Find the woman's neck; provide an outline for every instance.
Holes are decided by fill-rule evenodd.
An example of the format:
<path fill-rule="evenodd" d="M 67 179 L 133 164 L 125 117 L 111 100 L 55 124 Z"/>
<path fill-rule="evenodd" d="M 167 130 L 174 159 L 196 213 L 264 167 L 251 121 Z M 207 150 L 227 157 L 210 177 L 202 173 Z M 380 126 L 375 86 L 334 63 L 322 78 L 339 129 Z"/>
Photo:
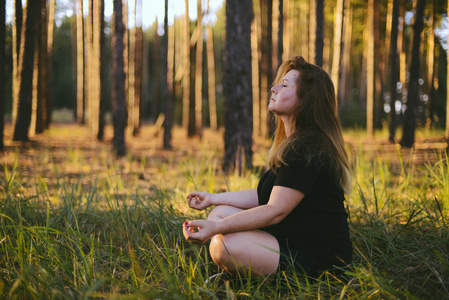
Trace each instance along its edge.
<path fill-rule="evenodd" d="M 290 119 L 291 118 L 286 117 L 282 117 L 283 122 L 284 126 L 285 133 L 287 138 L 293 134 L 295 130 L 295 127 L 293 123 Z"/>

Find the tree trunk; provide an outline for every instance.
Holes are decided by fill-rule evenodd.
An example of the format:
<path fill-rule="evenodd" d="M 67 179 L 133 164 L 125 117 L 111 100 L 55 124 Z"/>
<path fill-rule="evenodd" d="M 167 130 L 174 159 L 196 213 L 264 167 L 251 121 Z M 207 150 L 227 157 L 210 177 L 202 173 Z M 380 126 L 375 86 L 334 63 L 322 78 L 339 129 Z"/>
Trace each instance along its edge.
<path fill-rule="evenodd" d="M 153 49 L 153 54 L 152 61 L 151 65 L 153 66 L 153 78 L 156 79 L 153 85 L 152 94 L 153 94 L 152 99 L 153 99 L 152 106 L 152 118 L 155 122 L 158 118 L 158 114 L 160 113 L 159 104 L 160 94 L 162 94 L 160 87 L 160 78 L 164 76 L 160 74 L 160 63 L 161 65 L 160 58 L 160 38 L 157 32 L 158 28 L 158 24 L 157 19 L 153 25 L 155 30 L 154 32 Z M 190 75 L 190 70 L 186 73 Z"/>
<path fill-rule="evenodd" d="M 98 20 L 97 21 L 97 33 L 98 44 L 97 52 L 99 56 L 97 68 L 97 74 L 99 74 L 98 84 L 97 89 L 97 96 L 99 102 L 97 106 L 98 112 L 98 127 L 97 140 L 103 140 L 105 123 L 106 103 L 106 49 L 104 29 L 105 28 L 104 13 L 104 7 L 105 5 L 104 0 L 100 0 L 97 3 L 96 12 Z"/>
<path fill-rule="evenodd" d="M 86 72 L 85 77 L 86 93 L 85 97 L 86 105 L 86 109 L 87 123 L 90 133 L 93 134 L 93 126 L 94 120 L 92 120 L 93 116 L 93 109 L 92 104 L 94 96 L 93 95 L 94 83 L 95 77 L 94 73 L 93 50 L 93 0 L 88 0 L 87 4 L 88 6 L 88 12 L 87 17 L 85 23 L 85 52 L 86 66 L 85 64 Z"/>
<path fill-rule="evenodd" d="M 324 36 L 324 0 L 316 0 L 316 28 L 315 49 L 315 64 L 321 67 L 323 66 L 323 58 Z"/>
<path fill-rule="evenodd" d="M 123 19 L 122 0 L 114 0 L 113 35 L 112 59 L 113 63 L 113 78 L 112 82 L 113 86 L 112 99 L 112 108 L 114 132 L 113 141 L 113 149 L 118 157 L 124 156 L 126 152 L 125 139 L 125 131 L 127 119 L 127 111 L 125 89 L 124 57 L 124 41 L 125 27 L 123 23 Z"/>
<path fill-rule="evenodd" d="M 21 44 L 23 16 L 23 11 L 22 4 L 21 0 L 15 0 L 14 6 L 15 4 L 12 35 L 13 35 L 13 48 L 12 52 L 13 60 L 12 99 L 12 124 L 16 123 L 18 107 L 18 96 L 20 85 L 20 76 L 19 65 Z"/>
<path fill-rule="evenodd" d="M 172 147 L 171 143 L 172 133 L 171 134 L 172 126 L 172 102 L 173 70 L 173 62 L 169 63 L 169 60 L 173 60 L 174 51 L 169 51 L 169 37 L 168 14 L 168 0 L 165 0 L 164 32 L 163 45 L 163 49 L 166 58 L 162 65 L 162 73 L 166 75 L 164 82 L 163 80 L 164 99 L 165 97 L 164 106 L 164 111 L 165 115 L 164 124 L 164 134 L 163 141 L 164 149 L 171 149 Z M 171 65 L 171 70 L 170 72 L 167 65 Z"/>
<path fill-rule="evenodd" d="M 201 137 L 202 135 L 202 87 L 203 53 L 203 27 L 202 22 L 203 18 L 202 7 L 202 0 L 197 0 L 197 24 L 198 36 L 196 46 L 196 57 L 195 64 L 196 62 L 195 77 L 195 134 Z"/>
<path fill-rule="evenodd" d="M 337 0 L 335 12 L 334 29 L 334 41 L 333 48 L 331 76 L 333 82 L 336 90 L 335 93 L 338 99 L 339 77 L 340 72 L 341 50 L 342 36 L 344 5 L 344 0 Z M 348 1 L 350 0 L 345 0 Z"/>
<path fill-rule="evenodd" d="M 77 73 L 77 105 L 76 109 L 77 121 L 78 124 L 85 124 L 84 97 L 85 90 L 84 81 L 84 58 L 85 60 L 84 51 L 84 31 L 83 4 L 83 0 L 77 0 L 76 18 L 77 30 Z"/>
<path fill-rule="evenodd" d="M 286 60 L 290 58 L 292 52 L 291 50 L 291 46 L 293 27 L 293 19 L 291 15 L 292 1 L 294 0 L 285 0 L 284 7 L 283 15 L 284 17 L 284 28 L 285 28 L 283 36 L 283 41 L 285 46 L 283 50 L 282 57 L 282 61 Z M 310 22 L 310 26 L 313 26 L 314 22 Z M 309 35 L 309 43 L 311 37 Z M 309 47 L 309 52 L 312 51 Z"/>
<path fill-rule="evenodd" d="M 429 24 L 429 28 L 428 45 L 427 68 L 427 78 L 428 88 L 427 92 L 428 98 L 427 107 L 426 122 L 426 128 L 429 129 L 432 127 L 434 119 L 433 102 L 435 101 L 434 97 L 434 79 L 436 74 L 435 67 L 435 6 L 435 0 L 431 0 L 431 10 Z"/>
<path fill-rule="evenodd" d="M 351 101 L 352 95 L 352 76 L 351 67 L 352 30 L 352 9 L 351 0 L 345 0 L 343 35 L 344 35 L 343 41 L 342 56 L 340 83 L 338 90 L 338 102 L 340 106 L 347 101 Z"/>
<path fill-rule="evenodd" d="M 423 21 L 425 1 L 423 0 L 417 0 L 416 13 L 413 29 L 412 53 L 410 71 L 410 76 L 407 100 L 407 106 L 404 113 L 403 130 L 402 134 L 401 146 L 409 148 L 413 146 L 415 137 L 416 113 L 419 97 L 418 82 L 420 74 L 420 53 L 421 33 L 423 29 Z"/>
<path fill-rule="evenodd" d="M 317 31 L 317 0 L 310 0 L 309 3 L 309 50 L 309 54 L 308 58 L 311 64 L 312 63 L 316 63 L 316 41 L 317 35 L 316 37 Z"/>
<path fill-rule="evenodd" d="M 271 73 L 275 73 L 279 64 L 278 59 L 278 46 L 277 48 L 279 36 L 278 34 L 279 30 L 279 18 L 280 20 L 279 14 L 280 16 L 279 7 L 279 0 L 272 0 L 272 22 L 271 20 L 272 26 L 272 46 L 273 44 L 272 51 L 272 68 Z"/>
<path fill-rule="evenodd" d="M 183 53 L 182 51 L 183 59 L 184 73 L 182 79 L 183 92 L 183 96 L 182 123 L 183 128 L 187 130 L 189 122 L 189 111 L 190 89 L 190 26 L 188 0 L 185 0 L 185 8 L 184 27 L 183 25 L 184 31 L 183 36 L 184 40 L 183 45 Z"/>
<path fill-rule="evenodd" d="M 373 27 L 374 39 L 374 62 L 375 60 L 374 69 L 374 105 L 375 109 L 373 117 L 373 127 L 379 129 L 383 127 L 381 121 L 384 114 L 384 103 L 383 99 L 384 89 L 384 70 L 385 66 L 384 64 L 385 50 L 384 52 L 385 46 L 381 42 L 380 38 L 379 19 L 380 18 L 379 13 L 379 1 L 374 1 L 374 17 L 373 21 L 374 23 Z"/>
<path fill-rule="evenodd" d="M 101 44 L 100 40 L 101 32 L 101 19 L 102 15 L 101 10 L 101 1 L 94 1 L 93 5 L 92 18 L 92 55 L 91 59 L 92 65 L 92 75 L 93 77 L 89 80 L 93 82 L 91 94 L 92 92 L 91 107 L 91 116 L 92 120 L 91 125 L 92 134 L 98 138 L 101 137 L 102 139 L 102 134 L 99 135 L 100 113 L 101 85 L 101 74 L 100 70 L 101 62 Z"/>
<path fill-rule="evenodd" d="M 251 28 L 251 49 L 252 57 L 251 55 L 252 63 L 251 61 L 252 69 L 252 84 L 253 106 L 253 131 L 255 135 L 260 136 L 261 134 L 261 128 L 260 107 L 261 99 L 260 95 L 259 74 L 259 58 L 258 35 L 258 29 L 259 25 L 258 10 L 257 5 L 254 12 L 256 16 L 252 19 Z"/>
<path fill-rule="evenodd" d="M 311 56 L 309 50 L 310 45 L 309 38 L 309 23 L 310 19 L 309 18 L 310 10 L 309 5 L 310 5 L 309 1 L 300 1 L 299 4 L 299 26 L 295 26 L 296 29 L 297 27 L 299 32 L 300 50 L 301 55 L 308 61 Z M 315 44 L 312 48 L 315 49 Z M 315 26 L 314 28 L 316 28 L 316 24 Z"/>
<path fill-rule="evenodd" d="M 367 127 L 367 131 L 368 135 L 372 137 L 374 134 L 373 122 L 374 102 L 374 30 L 374 0 L 368 0 L 368 12 L 366 28 L 367 40 L 367 76 L 366 74 L 367 82 L 366 109 Z"/>
<path fill-rule="evenodd" d="M 134 123 L 133 125 L 135 133 L 138 133 L 140 129 L 141 109 L 142 84 L 143 56 L 143 40 L 142 17 L 142 0 L 136 0 L 135 6 L 136 10 L 135 12 L 136 18 L 136 50 L 135 57 L 136 61 L 135 68 L 135 100 Z"/>
<path fill-rule="evenodd" d="M 52 120 L 52 114 L 51 91 L 51 73 L 52 55 L 54 35 L 55 12 L 56 0 L 50 0 L 48 10 L 48 19 L 47 42 L 47 66 L 46 85 L 47 83 L 46 93 L 47 101 L 46 99 L 45 115 L 46 129 L 48 129 Z"/>
<path fill-rule="evenodd" d="M 74 92 L 72 106 L 74 108 L 73 113 L 73 117 L 76 122 L 77 118 L 77 57 L 77 4 L 77 0 L 72 0 L 73 10 L 73 14 L 71 17 L 71 46 L 72 66 L 71 64 L 72 72 L 72 89 Z"/>
<path fill-rule="evenodd" d="M 128 95 L 128 121 L 127 130 L 128 134 L 135 136 L 138 132 L 134 130 L 135 117 L 135 72 L 136 60 L 135 56 L 136 50 L 136 28 L 135 24 L 128 30 L 129 34 L 128 55 L 124 60 L 128 59 L 128 89 L 127 87 Z"/>
<path fill-rule="evenodd" d="M 446 135 L 446 139 L 449 140 L 449 88 L 446 88 L 447 91 L 446 96 L 446 131 L 445 129 Z M 449 59 L 447 59 L 446 62 L 447 62 L 446 87 L 449 87 Z M 448 38 L 447 43 L 448 48 L 447 53 L 447 57 L 449 57 L 449 40 Z M 449 16 L 449 3 L 448 1 L 447 13 Z M 449 146 L 448 144 L 448 148 L 449 150 Z"/>
<path fill-rule="evenodd" d="M 5 72 L 4 68 L 0 68 L 0 151 L 4 151 L 4 121 L 5 105 L 4 88 L 5 76 Z M 6 0 L 0 0 L 0 61 L 3 62 L 5 61 L 5 44 L 6 30 L 5 21 L 6 9 L 5 4 L 6 6 Z"/>
<path fill-rule="evenodd" d="M 273 82 L 272 51 L 272 0 L 262 0 L 260 3 L 261 25 L 262 32 L 261 39 L 260 75 L 261 77 L 260 81 L 261 95 L 261 132 L 263 137 L 267 137 L 271 135 L 274 127 L 271 122 L 272 118 L 268 117 L 272 114 L 268 110 L 268 94 Z"/>
<path fill-rule="evenodd" d="M 42 10 L 38 17 L 38 21 L 35 25 L 40 37 L 35 39 L 35 50 L 33 78 L 32 107 L 30 130 L 30 135 L 33 136 L 43 132 L 45 128 L 44 120 L 46 111 L 45 109 L 47 97 L 46 98 L 47 78 L 46 80 L 48 62 L 47 59 L 47 29 L 48 31 L 47 22 L 47 5 L 46 0 L 40 0 Z"/>
<path fill-rule="evenodd" d="M 389 141 L 393 143 L 395 142 L 396 120 L 396 112 L 395 107 L 396 101 L 401 101 L 400 96 L 397 92 L 397 85 L 399 81 L 399 71 L 398 48 L 398 32 L 399 12 L 399 8 L 400 0 L 392 0 L 392 5 L 391 30 L 389 46 L 389 58 L 388 60 L 389 78 L 387 81 L 387 85 L 389 90 L 390 98 L 390 108 L 389 131 Z"/>
<path fill-rule="evenodd" d="M 213 35 L 213 31 L 209 22 L 206 26 L 206 34 L 207 40 L 206 44 L 207 50 L 207 57 L 208 79 L 208 90 L 209 106 L 210 124 L 210 128 L 215 131 L 218 129 L 217 122 L 216 97 L 216 93 L 215 86 L 216 86 L 215 79 L 215 59 L 214 50 Z M 207 10 L 209 14 L 209 0 L 208 0 L 207 5 Z"/>
<path fill-rule="evenodd" d="M 252 116 L 251 69 L 251 21 L 253 17 L 251 0 L 226 0 L 226 54 L 224 76 L 225 122 L 225 152 L 223 168 L 226 172 L 235 168 L 242 173 L 244 166 L 252 168 Z"/>
<path fill-rule="evenodd" d="M 31 103 L 33 80 L 34 54 L 35 46 L 35 40 L 36 30 L 35 25 L 39 16 L 40 10 L 40 1 L 30 1 L 26 8 L 25 27 L 23 31 L 20 55 L 19 60 L 20 84 L 18 94 L 18 103 L 17 118 L 14 127 L 13 141 L 28 141 L 28 134 L 31 118 Z"/>
<path fill-rule="evenodd" d="M 398 46 L 400 65 L 400 81 L 402 84 L 402 95 L 406 95 L 406 72 L 407 68 L 406 57 L 406 47 L 405 43 L 406 41 L 405 18 L 405 0 L 400 0 L 399 19 L 399 23 L 398 27 L 399 33 Z"/>
<path fill-rule="evenodd" d="M 284 12 L 283 14 L 284 9 L 284 5 L 283 0 L 279 0 L 279 19 L 278 38 L 278 42 L 277 49 L 278 47 L 277 56 L 278 56 L 277 61 L 277 66 L 275 66 L 273 74 L 275 74 L 278 68 L 282 63 L 283 49 L 283 39 L 284 33 L 283 35 L 284 29 Z"/>

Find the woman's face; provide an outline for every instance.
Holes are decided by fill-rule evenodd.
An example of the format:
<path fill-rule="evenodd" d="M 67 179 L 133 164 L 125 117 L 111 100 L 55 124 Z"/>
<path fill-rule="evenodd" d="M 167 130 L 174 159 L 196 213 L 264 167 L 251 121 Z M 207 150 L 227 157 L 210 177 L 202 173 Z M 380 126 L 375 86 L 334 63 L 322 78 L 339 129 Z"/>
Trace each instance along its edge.
<path fill-rule="evenodd" d="M 299 75 L 299 71 L 293 69 L 286 73 L 279 84 L 271 88 L 272 92 L 268 108 L 272 112 L 280 117 L 289 117 L 293 112 L 298 100 L 297 96 L 297 92 L 296 81 Z"/>

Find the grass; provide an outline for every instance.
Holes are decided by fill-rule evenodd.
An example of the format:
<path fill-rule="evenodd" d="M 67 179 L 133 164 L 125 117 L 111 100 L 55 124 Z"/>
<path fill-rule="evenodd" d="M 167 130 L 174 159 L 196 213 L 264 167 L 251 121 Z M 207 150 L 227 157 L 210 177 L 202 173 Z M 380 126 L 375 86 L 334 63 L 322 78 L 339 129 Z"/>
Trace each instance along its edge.
<path fill-rule="evenodd" d="M 86 298 L 166 299 L 234 299 L 348 299 L 352 298 L 395 299 L 449 299 L 449 158 L 437 151 L 432 162 L 416 164 L 400 150 L 395 152 L 395 160 L 384 159 L 382 155 L 367 154 L 359 144 L 351 148 L 351 163 L 354 174 L 353 189 L 347 200 L 354 251 L 354 263 L 341 278 L 324 273 L 317 281 L 311 281 L 290 270 L 269 278 L 240 278 L 235 284 L 222 288 L 205 286 L 204 281 L 211 275 L 219 271 L 208 256 L 207 247 L 188 244 L 182 236 L 181 225 L 186 219 L 205 217 L 207 212 L 188 211 L 185 202 L 186 195 L 195 189 L 216 192 L 256 187 L 260 173 L 247 171 L 242 178 L 235 173 L 225 177 L 219 169 L 221 156 L 219 145 L 202 140 L 193 150 L 185 147 L 166 153 L 155 155 L 131 154 L 120 160 L 113 159 L 108 145 L 97 144 L 89 148 L 74 143 L 62 148 L 46 145 L 37 150 L 32 148 L 18 149 L 12 147 L 2 157 L 3 171 L 0 177 L 0 298 L 29 298 L 82 299 Z M 254 156 L 263 161 L 266 153 L 259 150 Z"/>

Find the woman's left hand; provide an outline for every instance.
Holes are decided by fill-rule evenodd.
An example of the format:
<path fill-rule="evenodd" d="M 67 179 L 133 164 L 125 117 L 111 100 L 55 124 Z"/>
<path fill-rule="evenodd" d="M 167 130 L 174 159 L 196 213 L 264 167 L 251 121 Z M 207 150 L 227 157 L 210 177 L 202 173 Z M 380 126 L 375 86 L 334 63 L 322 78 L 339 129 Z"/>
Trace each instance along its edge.
<path fill-rule="evenodd" d="M 198 244 L 202 244 L 206 242 L 210 239 L 216 234 L 218 233 L 218 226 L 217 222 L 208 220 L 195 220 L 193 221 L 185 222 L 182 227 L 183 227 L 183 233 L 186 240 L 193 243 Z"/>

